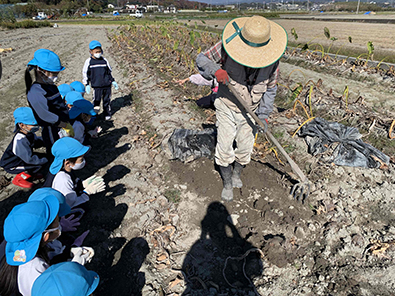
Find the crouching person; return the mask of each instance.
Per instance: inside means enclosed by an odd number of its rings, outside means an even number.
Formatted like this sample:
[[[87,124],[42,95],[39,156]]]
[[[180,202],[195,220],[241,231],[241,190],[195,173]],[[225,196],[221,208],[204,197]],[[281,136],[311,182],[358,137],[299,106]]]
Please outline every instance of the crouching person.
[[[105,184],[103,178],[95,176],[92,176],[84,181],[80,180],[74,173],[74,171],[84,168],[85,164],[84,156],[90,149],[89,147],[83,145],[75,139],[70,137],[65,137],[56,141],[52,148],[52,153],[55,158],[50,167],[50,172],[43,187],[51,187],[59,191],[65,196],[67,204],[72,208],[85,203],[89,200],[89,195],[95,194],[105,190]]]
[[[34,134],[39,129],[38,124],[34,116],[32,109],[28,107],[21,107],[14,110],[15,126],[15,134],[12,141],[6,149],[0,161],[0,165],[8,174],[17,174],[12,181],[13,184],[24,188],[33,188],[33,179],[38,178],[36,179],[42,178],[42,175],[37,173],[48,161],[46,157],[41,157],[33,152],[33,148],[38,148],[43,146],[43,141]]]
[[[215,162],[219,166],[224,186],[221,196],[224,201],[231,201],[233,197],[233,188],[241,188],[243,184],[240,178],[242,169],[250,162],[256,131],[255,122],[243,109],[237,99],[229,90],[226,84],[230,83],[253,112],[257,112],[258,117],[267,125],[267,119],[273,109],[273,104],[277,89],[277,82],[279,71],[279,61],[287,45],[287,35],[285,30],[279,25],[260,16],[235,18],[225,26],[222,36],[222,40],[207,51],[198,55],[196,62],[198,67],[205,78],[216,78],[220,84],[215,102],[218,134],[215,155]]]

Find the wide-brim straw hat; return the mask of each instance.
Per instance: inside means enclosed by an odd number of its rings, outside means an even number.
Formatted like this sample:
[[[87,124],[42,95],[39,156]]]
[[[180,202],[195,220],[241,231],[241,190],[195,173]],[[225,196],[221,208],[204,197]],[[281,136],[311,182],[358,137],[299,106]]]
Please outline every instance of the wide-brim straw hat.
[[[288,40],[287,34],[284,28],[276,23],[261,16],[254,16],[250,17],[242,17],[234,19],[228,22],[223,31],[222,40],[223,46],[226,52],[233,60],[242,65],[252,68],[261,68],[269,66],[279,60],[285,51]]]

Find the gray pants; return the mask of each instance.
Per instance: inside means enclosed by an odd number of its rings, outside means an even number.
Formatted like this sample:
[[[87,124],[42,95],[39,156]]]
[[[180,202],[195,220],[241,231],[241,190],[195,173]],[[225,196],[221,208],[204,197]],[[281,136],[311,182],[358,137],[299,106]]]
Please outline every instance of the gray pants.
[[[216,110],[217,141],[215,153],[215,160],[216,164],[225,167],[232,163],[236,160],[240,164],[245,165],[249,163],[251,159],[251,155],[255,139],[255,135],[257,131],[253,120],[246,112],[238,113],[232,110],[219,98],[217,98],[214,103]],[[236,147],[234,150],[234,142],[236,142]]]

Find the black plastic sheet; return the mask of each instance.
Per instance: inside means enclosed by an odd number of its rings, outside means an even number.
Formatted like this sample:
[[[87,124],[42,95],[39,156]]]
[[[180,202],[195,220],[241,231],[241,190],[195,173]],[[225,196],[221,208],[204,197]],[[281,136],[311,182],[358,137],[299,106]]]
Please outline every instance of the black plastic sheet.
[[[379,168],[382,164],[374,158],[376,157],[388,166],[390,158],[386,155],[374,147],[360,140],[362,136],[356,128],[352,127],[348,127],[342,124],[335,122],[329,122],[322,118],[315,118],[315,119],[301,128],[299,135],[306,138],[306,142],[308,146],[308,152],[314,156],[327,151],[332,144],[338,144],[334,150],[332,155],[331,160],[335,165],[358,167],[375,168]]]
[[[216,129],[211,128],[200,131],[184,129],[175,129],[169,139],[168,144],[170,150],[174,159],[180,160],[184,162],[189,162],[202,157],[212,158],[214,154],[216,142]]]

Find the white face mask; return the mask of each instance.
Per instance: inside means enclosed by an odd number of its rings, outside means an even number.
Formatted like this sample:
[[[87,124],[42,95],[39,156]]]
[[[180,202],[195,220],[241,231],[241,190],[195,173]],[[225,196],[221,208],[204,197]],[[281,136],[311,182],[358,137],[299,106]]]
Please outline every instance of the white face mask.
[[[99,58],[102,56],[102,53],[96,53],[95,52],[94,57],[98,59]]]
[[[75,165],[73,166],[69,166],[74,170],[79,170],[83,168],[84,168],[86,161],[85,163],[85,159],[80,163],[75,163]]]
[[[42,73],[44,77],[43,78],[43,79],[46,83],[53,84],[57,81],[58,77],[57,76],[53,76],[49,77],[43,72],[44,71],[38,70],[41,74]]]

